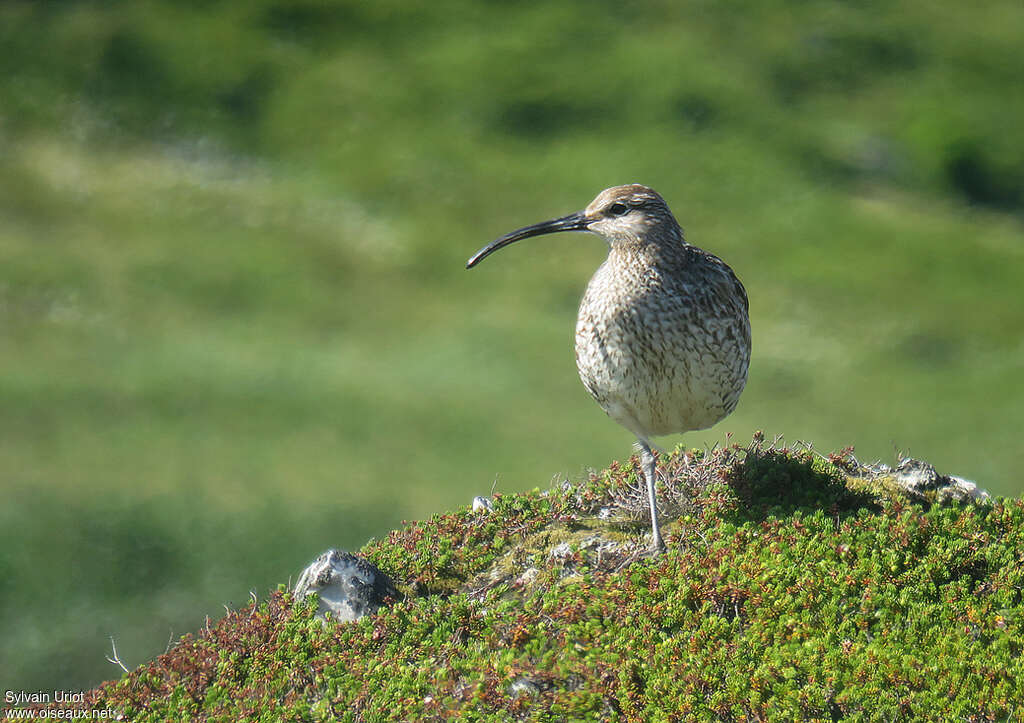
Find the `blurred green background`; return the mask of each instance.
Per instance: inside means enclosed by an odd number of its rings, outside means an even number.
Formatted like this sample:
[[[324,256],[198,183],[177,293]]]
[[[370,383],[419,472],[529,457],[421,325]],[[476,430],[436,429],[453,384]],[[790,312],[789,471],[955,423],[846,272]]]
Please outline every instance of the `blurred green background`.
[[[747,440],[754,429],[812,442],[823,452],[855,444],[860,459],[892,461],[897,447],[1008,496],[1022,493],[1024,411],[1024,3],[992,2],[525,2],[309,0],[67,1],[0,4],[0,661],[0,686],[27,690],[87,687],[120,672],[104,660],[112,635],[130,667],[163,652],[167,642],[286,580],[329,545],[353,548],[401,523],[468,503],[474,495],[546,486],[555,474],[573,478],[631,453],[631,436],[604,416],[576,378],[571,341],[578,298],[605,251],[598,238],[570,233],[522,243],[466,273],[464,260],[485,242],[513,228],[580,209],[603,187],[637,180],[661,190],[693,241],[728,260],[748,288],[755,337],[750,380],[737,412],[713,429],[685,437],[692,447]]]

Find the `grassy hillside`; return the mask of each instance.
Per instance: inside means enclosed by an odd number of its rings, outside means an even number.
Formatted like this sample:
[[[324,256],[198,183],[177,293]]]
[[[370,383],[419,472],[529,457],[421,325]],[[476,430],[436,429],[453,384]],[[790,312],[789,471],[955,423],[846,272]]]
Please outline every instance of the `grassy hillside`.
[[[755,343],[750,382],[737,412],[715,429],[686,437],[691,446],[711,445],[762,427],[834,449],[854,442],[860,458],[890,458],[897,447],[1009,496],[1021,493],[1024,242],[1023,10],[1018,2],[960,3],[605,3],[173,2],[13,2],[0,5],[0,487],[0,676],[10,690],[90,686],[109,676],[109,635],[131,665],[150,659],[178,634],[276,584],[329,544],[355,549],[371,536],[490,491],[515,492],[557,475],[572,477],[626,454],[631,438],[599,412],[575,377],[570,338],[578,297],[604,252],[598,240],[572,234],[523,244],[469,275],[462,262],[483,243],[512,228],[578,209],[605,186],[639,180],[663,192],[693,241],[724,257],[736,270],[750,294]]]
[[[658,720],[866,720],[965,721],[1012,720],[1024,702],[1024,600],[1024,503],[944,504],[874,493],[863,469],[841,454],[829,459],[756,441],[745,448],[733,447],[688,459],[680,453],[663,459],[665,500],[679,502],[667,531],[668,553],[653,559],[646,554],[645,523],[629,522],[631,510],[644,508],[638,465],[617,465],[579,485],[496,498],[493,514],[473,513],[466,508],[409,525],[362,550],[405,590],[404,599],[356,623],[320,625],[310,606],[294,606],[283,591],[232,613],[188,636],[152,663],[92,691],[79,707],[109,710],[135,720]]]

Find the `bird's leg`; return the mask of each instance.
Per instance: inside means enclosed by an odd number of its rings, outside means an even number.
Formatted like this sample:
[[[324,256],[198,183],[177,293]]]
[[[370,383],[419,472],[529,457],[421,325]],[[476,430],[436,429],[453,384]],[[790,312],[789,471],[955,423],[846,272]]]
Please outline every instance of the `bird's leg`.
[[[647,440],[639,438],[639,443],[641,450],[641,457],[648,493],[652,531],[652,538],[651,549],[655,554],[665,551],[665,546],[660,532],[657,513],[655,483],[656,462],[650,444]]]

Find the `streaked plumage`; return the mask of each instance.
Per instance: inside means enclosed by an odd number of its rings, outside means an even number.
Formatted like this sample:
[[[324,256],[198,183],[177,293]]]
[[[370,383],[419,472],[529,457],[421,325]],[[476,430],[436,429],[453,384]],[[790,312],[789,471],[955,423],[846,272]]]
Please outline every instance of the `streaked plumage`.
[[[734,410],[746,382],[751,342],[746,291],[731,269],[717,257],[686,242],[682,231],[662,197],[647,186],[632,184],[605,189],[581,212],[511,232],[482,249],[467,262],[468,269],[497,249],[526,237],[566,230],[587,230],[602,236],[609,245],[609,256],[590,280],[580,306],[575,339],[577,368],[584,385],[610,417],[636,435],[643,453],[652,522],[652,548],[662,549],[654,490],[654,459],[649,438],[710,427]]]

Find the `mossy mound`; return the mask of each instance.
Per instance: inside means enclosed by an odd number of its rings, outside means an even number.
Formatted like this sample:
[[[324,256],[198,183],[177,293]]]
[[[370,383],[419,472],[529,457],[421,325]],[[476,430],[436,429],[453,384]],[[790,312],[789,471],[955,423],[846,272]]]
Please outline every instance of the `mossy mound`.
[[[315,604],[294,605],[285,591],[228,615],[150,663],[89,693],[87,706],[116,710],[131,720],[658,720],[1004,720],[1024,709],[1024,501],[934,504],[869,492],[847,456],[829,458],[756,440],[748,446],[694,453],[676,452],[661,459],[668,554],[648,557],[636,460],[547,491],[496,497],[492,514],[458,511],[411,524],[361,551],[398,582],[406,599],[354,624],[323,626],[313,615]]]

